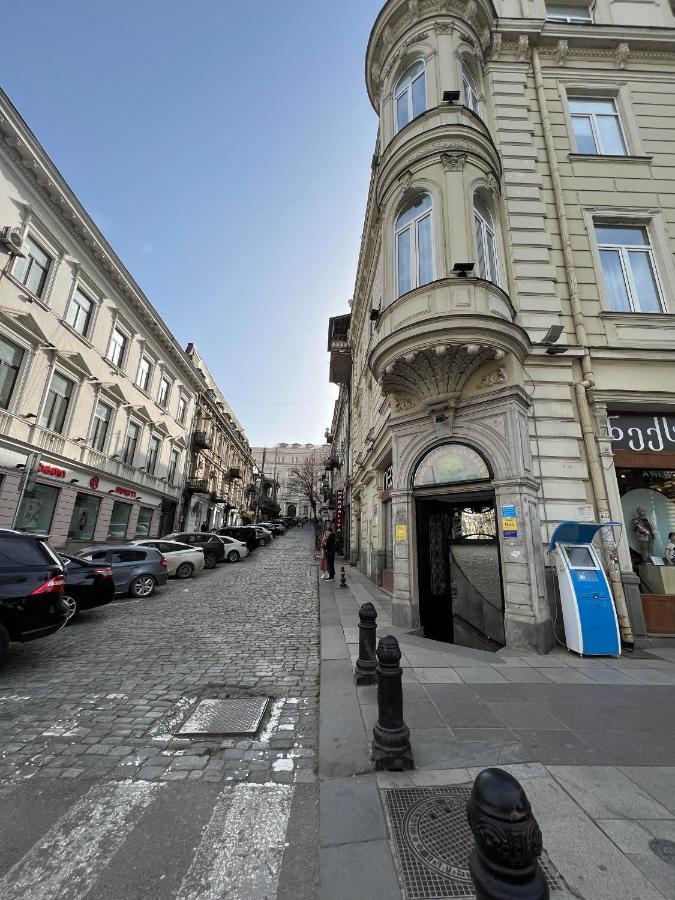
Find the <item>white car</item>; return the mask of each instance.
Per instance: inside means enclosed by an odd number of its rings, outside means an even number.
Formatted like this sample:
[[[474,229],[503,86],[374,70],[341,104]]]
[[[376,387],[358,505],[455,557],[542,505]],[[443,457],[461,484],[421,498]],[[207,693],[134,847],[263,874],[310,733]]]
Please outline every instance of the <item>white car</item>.
[[[236,562],[249,555],[249,551],[245,543],[225,535],[217,535],[226,546],[225,557],[228,562]]]
[[[154,539],[142,539],[131,542],[137,545],[152,547],[160,551],[166,560],[168,575],[181,579],[186,579],[192,577],[196,571],[203,571],[205,563],[203,550],[177,541]]]

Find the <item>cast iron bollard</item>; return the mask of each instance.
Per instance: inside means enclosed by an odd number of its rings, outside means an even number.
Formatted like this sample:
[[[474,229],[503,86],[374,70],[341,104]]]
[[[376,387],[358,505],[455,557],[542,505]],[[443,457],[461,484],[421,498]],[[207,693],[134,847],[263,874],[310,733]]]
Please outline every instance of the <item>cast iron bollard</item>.
[[[550,893],[544,874],[537,861],[542,851],[542,835],[523,788],[513,776],[499,768],[488,768],[480,773],[475,781],[467,809],[468,821],[476,843],[469,860],[470,873],[476,889],[476,900],[548,900]]]
[[[348,587],[346,579],[346,575],[345,566],[341,567],[340,584],[340,588],[346,588]]]
[[[388,635],[380,639],[377,649],[377,679],[378,721],[374,727],[371,754],[376,770],[402,771],[415,768],[410,741],[410,732],[403,720],[402,670],[400,666],[401,653],[397,639]]]
[[[376,667],[377,669],[376,648],[377,611],[370,601],[361,606],[359,613],[359,656],[355,668],[356,685],[368,685],[377,683]]]

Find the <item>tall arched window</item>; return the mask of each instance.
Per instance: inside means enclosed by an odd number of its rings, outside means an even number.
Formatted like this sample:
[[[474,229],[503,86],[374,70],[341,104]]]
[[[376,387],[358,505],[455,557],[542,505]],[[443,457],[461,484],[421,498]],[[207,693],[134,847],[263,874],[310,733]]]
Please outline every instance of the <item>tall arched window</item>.
[[[464,105],[477,114],[480,114],[480,110],[479,93],[476,81],[466,63],[462,62],[461,67],[462,85],[463,91]]]
[[[478,270],[479,277],[496,284],[500,284],[499,271],[499,259],[495,225],[491,214],[487,207],[478,195],[474,195],[474,219],[475,223]]]
[[[424,61],[420,60],[407,69],[399,80],[394,91],[394,98],[396,129],[397,133],[414,118],[424,112],[427,108],[426,99],[426,71]]]
[[[406,206],[397,219],[395,229],[397,284],[397,297],[419,286],[433,281],[433,242],[432,199],[427,193],[416,197]]]

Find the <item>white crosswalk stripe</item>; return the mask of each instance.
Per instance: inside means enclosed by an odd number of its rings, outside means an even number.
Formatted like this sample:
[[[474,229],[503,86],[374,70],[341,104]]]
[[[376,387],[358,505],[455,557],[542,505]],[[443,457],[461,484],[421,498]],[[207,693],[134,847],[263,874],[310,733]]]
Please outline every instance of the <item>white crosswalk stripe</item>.
[[[292,786],[271,784],[263,785],[241,784],[233,788],[226,788],[218,800],[191,865],[178,892],[178,900],[262,900],[275,897],[284,848],[285,837],[291,810],[293,791]]]
[[[0,880],[0,897],[5,900],[78,900],[88,893],[102,869],[109,863],[152,800],[164,786],[145,782],[116,782],[92,787]]]

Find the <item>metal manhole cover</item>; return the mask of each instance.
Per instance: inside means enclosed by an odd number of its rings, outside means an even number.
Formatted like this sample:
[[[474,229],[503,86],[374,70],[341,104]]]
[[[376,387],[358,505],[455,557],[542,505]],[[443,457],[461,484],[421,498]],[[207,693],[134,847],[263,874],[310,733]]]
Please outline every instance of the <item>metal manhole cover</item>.
[[[436,788],[414,788],[389,790],[385,792],[397,857],[408,900],[445,900],[458,897],[475,898],[475,892],[468,868],[468,860],[474,841],[466,818],[466,805],[471,793],[471,784]],[[551,891],[559,890],[559,886],[550,863],[542,857],[540,863]]]
[[[257,732],[265,712],[269,698],[232,698],[230,699],[206,699],[201,701],[193,712],[176,733],[182,735],[253,735]]]

